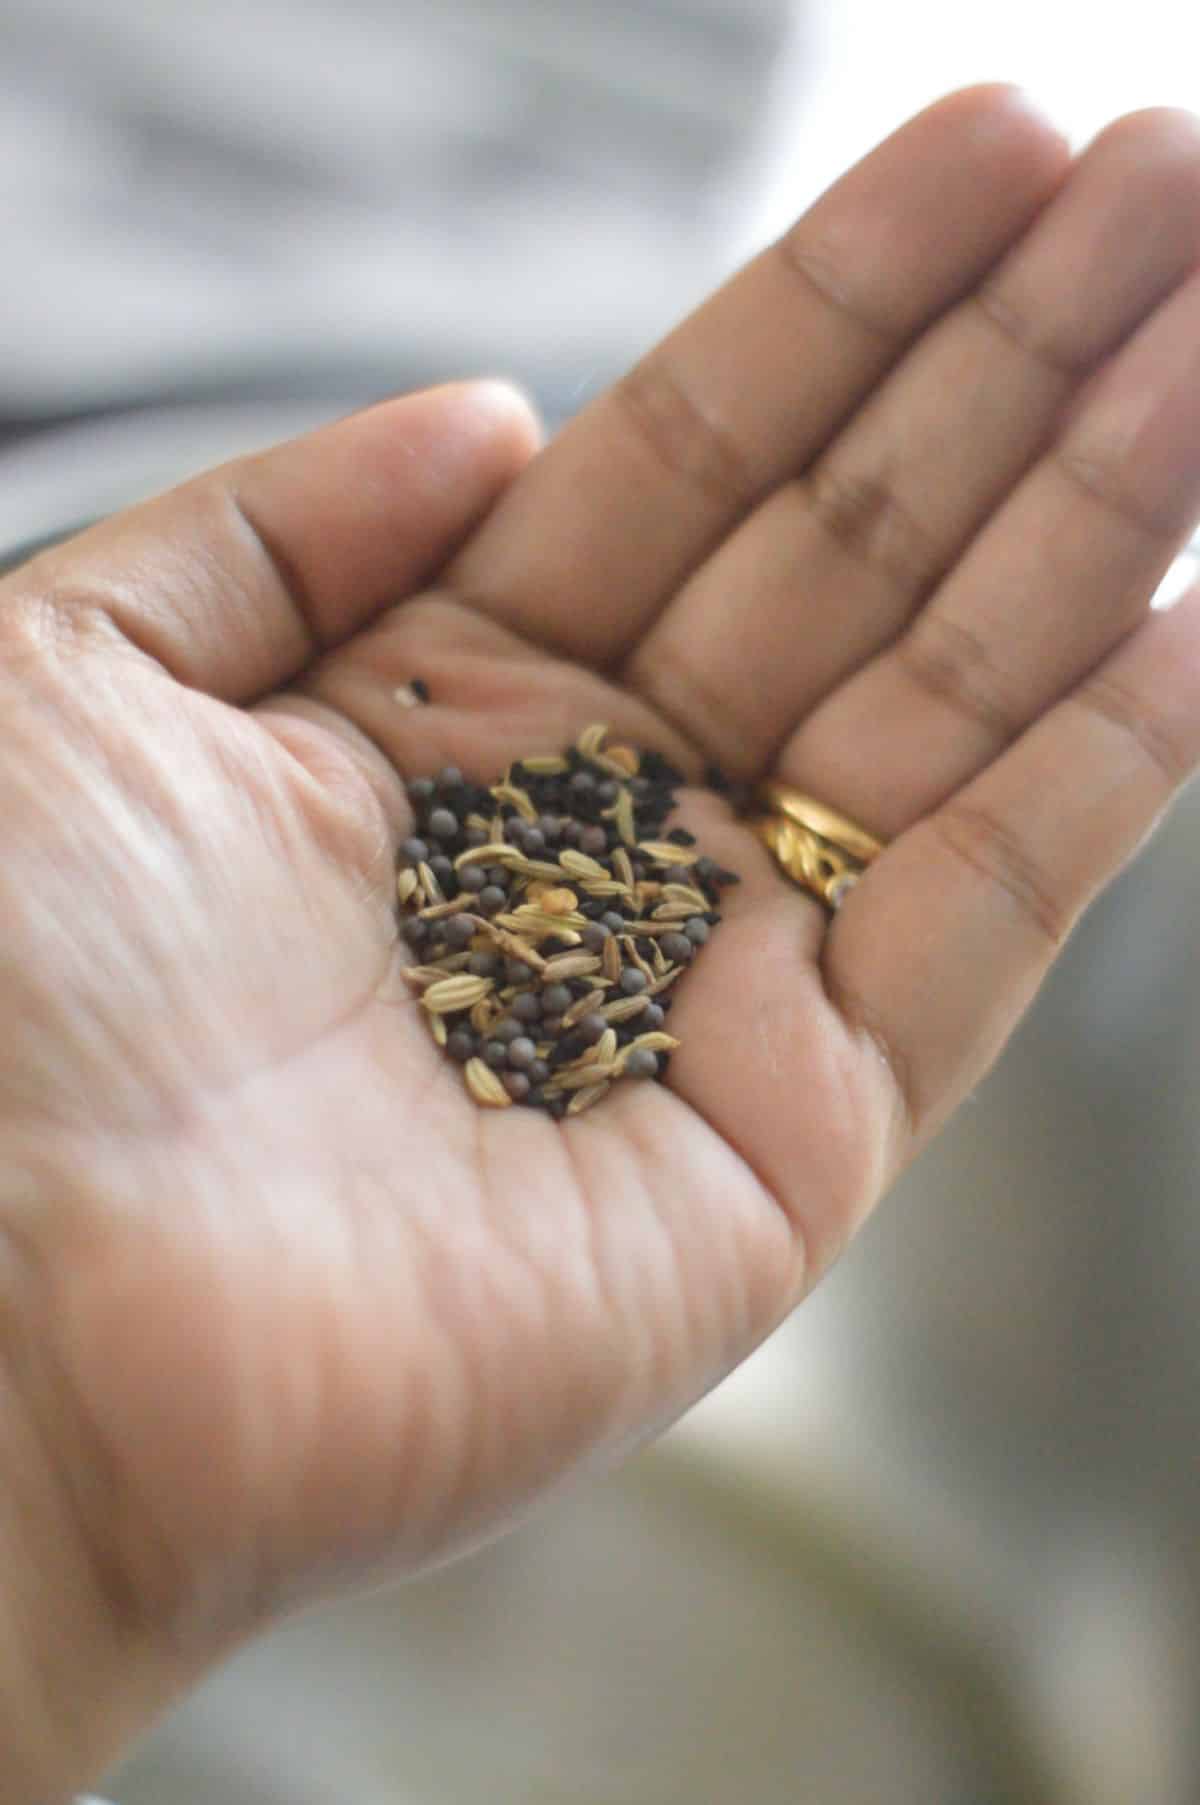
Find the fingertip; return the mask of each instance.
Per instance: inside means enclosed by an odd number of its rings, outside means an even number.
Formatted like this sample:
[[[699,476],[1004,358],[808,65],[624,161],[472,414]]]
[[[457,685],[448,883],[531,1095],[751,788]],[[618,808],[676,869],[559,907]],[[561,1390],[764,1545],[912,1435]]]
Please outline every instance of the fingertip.
[[[446,386],[445,392],[454,396],[481,433],[488,438],[500,438],[511,451],[516,461],[522,463],[543,446],[546,436],[544,424],[535,400],[529,392],[511,378],[488,377],[463,380]]]
[[[962,87],[935,104],[934,111],[942,110],[957,126],[966,125],[977,142],[985,144],[1001,141],[1023,141],[1031,149],[1064,168],[1072,155],[1068,132],[1056,123],[1050,111],[1025,84],[1012,81],[991,81]]]
[[[335,434],[346,454],[355,458],[377,483],[386,470],[393,481],[412,485],[414,459],[421,465],[422,481],[456,491],[464,502],[469,491],[493,496],[519,474],[543,442],[543,428],[534,403],[524,391],[507,379],[489,377],[457,379],[391,395],[296,443],[301,448],[329,445]]]
[[[1150,157],[1160,160],[1178,158],[1194,169],[1200,146],[1200,116],[1195,111],[1177,106],[1158,105],[1137,109],[1122,115],[1101,127],[1089,143],[1088,148],[1113,147],[1135,159]]]

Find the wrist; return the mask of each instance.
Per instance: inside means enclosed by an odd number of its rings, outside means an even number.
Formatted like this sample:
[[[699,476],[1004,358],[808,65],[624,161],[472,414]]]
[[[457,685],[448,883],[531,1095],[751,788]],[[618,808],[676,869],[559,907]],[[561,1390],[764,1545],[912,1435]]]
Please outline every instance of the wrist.
[[[0,1797],[9,1805],[65,1805],[102,1774],[188,1678],[167,1648],[168,1639],[141,1605],[132,1573],[117,1544],[121,1502],[97,1439],[89,1434],[68,1376],[55,1358],[52,1324],[70,1309],[69,1286],[62,1284],[64,1261],[49,1259],[32,1224],[63,1219],[63,1212],[13,1200],[0,1181],[0,1508]]]
[[[10,1382],[0,1403],[0,1459],[6,1477],[0,1511],[0,1796],[14,1805],[42,1805],[70,1797],[77,1786],[95,1778],[118,1747],[127,1724],[133,1647],[122,1637],[101,1592],[67,1493]]]

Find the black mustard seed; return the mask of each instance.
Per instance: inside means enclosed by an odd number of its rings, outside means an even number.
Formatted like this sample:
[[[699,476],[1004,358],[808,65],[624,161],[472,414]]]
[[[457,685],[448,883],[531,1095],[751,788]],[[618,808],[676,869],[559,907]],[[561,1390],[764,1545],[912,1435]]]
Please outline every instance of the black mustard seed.
[[[475,934],[475,923],[465,913],[447,918],[441,926],[447,945],[460,950],[466,947]]]

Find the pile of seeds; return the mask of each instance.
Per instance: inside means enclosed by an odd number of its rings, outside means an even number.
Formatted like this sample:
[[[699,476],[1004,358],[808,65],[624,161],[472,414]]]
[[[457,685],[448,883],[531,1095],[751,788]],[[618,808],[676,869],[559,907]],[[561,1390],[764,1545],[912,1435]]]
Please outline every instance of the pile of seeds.
[[[467,1090],[481,1106],[529,1105],[559,1117],[580,1113],[600,1100],[620,1078],[663,1078],[677,1041],[664,1030],[674,987],[719,922],[719,891],[738,878],[695,850],[695,837],[682,828],[665,829],[683,778],[658,754],[606,743],[608,729],[596,724],[560,755],[526,757],[490,788],[473,784],[455,767],[410,782],[408,790],[416,818],[414,835],[401,844],[398,884],[402,936],[417,961],[404,974],[418,994],[437,1044],[463,1066]]]

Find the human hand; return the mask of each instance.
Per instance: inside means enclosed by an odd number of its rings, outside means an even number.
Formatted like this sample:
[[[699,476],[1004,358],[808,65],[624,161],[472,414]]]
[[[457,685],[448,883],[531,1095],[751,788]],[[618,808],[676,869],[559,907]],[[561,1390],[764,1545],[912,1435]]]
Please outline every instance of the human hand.
[[[24,1576],[0,1603],[0,1676],[23,1686],[14,1798],[84,1782],[166,1697],[272,1612],[345,1575],[420,1564],[501,1524],[585,1458],[612,1458],[684,1409],[784,1317],[994,1058],[1082,906],[1128,857],[1200,754],[1200,615],[1195,601],[1147,618],[1147,600],[1200,506],[1200,135],[1176,114],[1125,120],[1072,165],[1063,144],[1003,89],[954,96],[896,135],[536,459],[453,550],[534,445],[519,408],[436,395],[396,403],[195,483],[45,555],[7,581],[0,615],[5,1020],[0,1070],[7,1467],[22,1474],[4,1533]],[[697,774],[711,757],[744,778],[775,771],[892,841],[831,925],[715,797],[690,792],[682,816],[744,881],[674,1010],[670,1088],[629,1084],[577,1122],[478,1112],[430,1042],[400,980],[392,914],[394,846],[409,824],[402,777],[454,762],[481,777],[598,719]],[[393,692],[415,674],[430,684],[430,707],[401,710]]]

